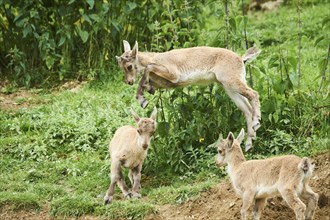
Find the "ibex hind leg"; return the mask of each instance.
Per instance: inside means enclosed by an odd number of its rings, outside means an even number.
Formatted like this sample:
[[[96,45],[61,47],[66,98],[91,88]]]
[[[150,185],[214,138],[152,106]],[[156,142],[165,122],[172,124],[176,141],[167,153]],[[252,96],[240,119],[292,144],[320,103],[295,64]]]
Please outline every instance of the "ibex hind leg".
[[[107,204],[111,203],[113,199],[113,197],[115,190],[116,183],[118,182],[121,177],[120,164],[116,163],[115,163],[111,165],[111,182],[109,187],[104,198],[104,203]]]
[[[266,198],[261,198],[259,199],[255,199],[255,203],[253,209],[253,220],[260,220],[262,212],[266,203]]]
[[[247,125],[247,136],[245,150],[247,151],[252,148],[252,140],[256,137],[256,133],[254,129],[253,130],[252,112],[252,108],[250,104],[246,98],[240,94],[232,90],[232,88],[227,87],[229,86],[224,86],[225,90],[228,95],[239,109],[242,111],[245,117]]]
[[[296,220],[305,220],[305,217],[306,205],[301,201],[296,192],[294,189],[280,189],[279,191],[283,198],[287,203],[294,211],[296,216]]]
[[[246,85],[247,84],[241,81],[237,81],[236,81],[234,86],[233,84],[234,89],[237,89],[237,92],[249,100],[249,102],[252,108],[252,127],[254,131],[257,131],[260,127],[261,112],[260,111],[260,105],[258,92],[257,92]]]
[[[313,192],[313,191],[309,186],[305,186],[305,188],[302,193],[301,197],[307,200],[307,205],[305,213],[305,220],[312,220],[314,215],[315,210],[317,207],[319,196],[317,193]]]

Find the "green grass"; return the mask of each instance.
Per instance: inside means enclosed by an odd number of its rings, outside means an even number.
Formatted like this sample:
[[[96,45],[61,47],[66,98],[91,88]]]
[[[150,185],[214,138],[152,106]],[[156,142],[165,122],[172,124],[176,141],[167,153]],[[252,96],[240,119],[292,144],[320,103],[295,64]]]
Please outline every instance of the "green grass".
[[[17,192],[11,192],[3,191],[1,192],[0,193],[0,206],[4,206],[6,205],[10,206],[13,210],[31,210],[36,211],[40,209],[41,208],[41,204],[40,197],[37,195],[32,193],[24,192],[25,193]]]
[[[103,206],[97,206],[95,210],[95,214],[106,218],[107,219],[142,219],[146,216],[157,213],[156,212],[156,210],[155,206],[148,202],[138,201],[134,200],[118,201],[114,201],[111,205]]]
[[[159,187],[150,191],[148,194],[148,199],[151,203],[152,204],[162,205],[167,204],[181,204],[187,201],[195,198],[202,192],[206,191],[217,184],[219,182],[215,179],[208,179],[207,181],[191,183],[182,184],[182,182],[177,182],[170,186]]]
[[[94,212],[95,208],[97,205],[97,201],[94,200],[96,199],[92,199],[88,196],[84,195],[73,195],[69,194],[64,196],[57,199],[52,200],[50,208],[50,214],[53,216],[80,216],[86,214],[91,214]]]
[[[131,87],[124,84],[121,77],[112,82],[92,82],[83,87],[79,92],[63,91],[52,92],[33,90],[33,99],[25,98],[16,100],[22,104],[32,104],[27,108],[11,111],[0,111],[0,206],[9,206],[16,210],[40,210],[43,204],[49,204],[49,214],[55,217],[77,217],[83,215],[93,215],[108,219],[142,219],[146,216],[157,212],[156,206],[167,204],[181,204],[191,199],[197,198],[199,194],[216,185],[225,174],[214,165],[215,151],[197,152],[190,150],[192,166],[185,167],[186,173],[174,173],[167,155],[178,155],[174,151],[187,146],[175,146],[176,142],[170,143],[170,148],[162,147],[167,143],[157,133],[144,168],[142,178],[142,200],[124,200],[117,186],[114,203],[103,206],[103,197],[109,185],[110,160],[108,154],[108,144],[115,130],[122,125],[135,123],[129,112],[132,107],[141,117],[149,115],[158,96],[147,95],[151,104],[146,110],[141,109],[135,99],[136,85]],[[252,14],[249,19],[249,37],[259,40],[263,50],[255,65],[266,68],[266,74],[255,72],[255,88],[264,92],[264,84],[257,82],[268,78],[276,82],[278,75],[276,68],[268,68],[269,58],[282,51],[284,55],[296,56],[297,44],[295,36],[298,32],[295,17],[290,15],[295,13],[296,8],[286,6],[275,12]],[[325,117],[324,121],[318,121],[311,135],[291,133],[284,133],[270,124],[261,128],[256,141],[256,151],[247,154],[247,158],[265,158],[271,155],[288,152],[303,156],[312,155],[329,150],[329,125]],[[317,88],[319,81],[316,77],[319,73],[317,67],[318,57],[323,56],[327,50],[324,41],[314,46],[316,40],[324,31],[319,25],[328,12],[322,3],[309,8],[304,8],[302,13],[304,33],[302,51],[303,55],[302,66],[302,87],[306,87],[305,94]],[[316,115],[328,114],[325,109],[321,109],[322,113]],[[293,124],[301,118],[291,118]],[[262,94],[263,101],[267,100],[266,94]],[[307,115],[306,125],[310,119]],[[269,146],[275,146],[270,151]]]

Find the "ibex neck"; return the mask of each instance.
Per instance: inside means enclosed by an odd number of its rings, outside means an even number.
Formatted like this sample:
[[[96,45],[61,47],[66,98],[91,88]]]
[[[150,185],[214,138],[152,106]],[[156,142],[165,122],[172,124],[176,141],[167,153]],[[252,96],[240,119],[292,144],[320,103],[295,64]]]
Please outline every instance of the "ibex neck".
[[[234,170],[239,167],[242,163],[246,161],[246,160],[240,147],[234,147],[234,149],[232,150],[230,159],[228,161],[228,169],[232,171],[236,171]]]
[[[158,53],[146,52],[139,52],[137,58],[138,56],[138,60],[139,64],[140,65],[145,68],[148,64],[153,63],[153,57]]]

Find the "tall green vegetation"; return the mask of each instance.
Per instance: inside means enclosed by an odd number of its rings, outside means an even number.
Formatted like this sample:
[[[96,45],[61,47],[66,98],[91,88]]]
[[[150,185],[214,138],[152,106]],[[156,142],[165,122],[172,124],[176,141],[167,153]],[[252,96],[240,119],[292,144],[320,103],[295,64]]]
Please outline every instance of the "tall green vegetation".
[[[22,1],[0,0],[0,54],[1,80],[7,79],[20,86],[39,86],[46,83],[51,83],[53,79],[58,80],[77,78],[94,78],[107,75],[114,63],[114,56],[120,53],[123,39],[133,41],[138,40],[143,47],[149,48],[153,46],[159,50],[166,50],[179,46],[183,42],[187,42],[186,46],[192,46],[198,32],[186,33],[205,21],[202,15],[192,23],[191,13],[202,14],[202,5],[205,1],[192,3],[187,1],[162,1],[146,0],[139,3],[132,1],[96,1],[92,0],[80,1],[75,0],[65,1]],[[189,10],[190,16],[186,15]]]

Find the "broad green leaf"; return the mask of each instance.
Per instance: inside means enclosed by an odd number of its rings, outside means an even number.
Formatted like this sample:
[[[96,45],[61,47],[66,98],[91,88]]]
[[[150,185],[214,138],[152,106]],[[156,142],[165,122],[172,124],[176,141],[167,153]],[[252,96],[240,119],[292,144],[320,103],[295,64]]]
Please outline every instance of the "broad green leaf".
[[[276,112],[273,114],[274,122],[277,123],[279,119],[279,117],[278,112]]]
[[[319,43],[320,42],[324,39],[325,39],[325,36],[322,36],[318,38],[315,40],[314,46],[317,46]]]
[[[291,56],[287,58],[288,62],[293,68],[296,73],[297,70],[297,64],[298,62],[296,58]]]
[[[95,1],[94,3],[94,0],[87,0],[87,2],[89,5],[90,6],[89,9],[93,9]]]
[[[51,69],[53,66],[55,60],[54,59],[52,56],[46,56],[46,65],[48,69]]]
[[[63,36],[62,35],[58,44],[58,46],[64,45],[62,44],[65,42],[66,38]]]
[[[128,4],[127,4],[129,8],[129,12],[130,11],[134,9],[138,6],[137,5],[135,2],[128,2]]]
[[[23,30],[23,38],[25,38],[31,31],[31,30],[30,26],[26,26]]]
[[[40,18],[39,15],[38,11],[32,10],[30,12],[30,17],[33,18]]]
[[[271,68],[279,66],[279,62],[278,64],[279,60],[279,56],[278,55],[274,55],[269,59],[268,64],[268,68]]]
[[[267,113],[271,113],[275,112],[276,108],[275,100],[271,99],[267,100],[263,105],[263,110]]]
[[[160,136],[160,137],[164,137],[168,136],[170,127],[170,124],[167,122],[159,122],[157,126],[157,131]]]
[[[112,20],[111,23],[114,28],[119,32],[120,30],[120,25],[116,20]]]
[[[80,37],[84,44],[85,43],[86,43],[88,39],[89,35],[88,32],[80,29],[78,29],[78,32]]]
[[[234,29],[234,33],[235,32],[237,28],[236,19],[234,18],[230,18],[229,21],[230,26],[233,31]]]
[[[84,20],[88,22],[90,24],[92,24],[92,22],[87,14],[83,14],[82,16]]]
[[[101,20],[100,16],[96,14],[93,14],[89,15],[90,18],[97,22],[100,22]]]
[[[16,22],[19,18],[20,20],[20,18],[23,14],[20,12],[16,17],[15,15],[14,22]]]

